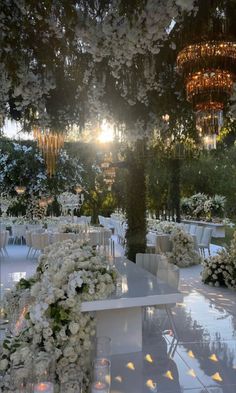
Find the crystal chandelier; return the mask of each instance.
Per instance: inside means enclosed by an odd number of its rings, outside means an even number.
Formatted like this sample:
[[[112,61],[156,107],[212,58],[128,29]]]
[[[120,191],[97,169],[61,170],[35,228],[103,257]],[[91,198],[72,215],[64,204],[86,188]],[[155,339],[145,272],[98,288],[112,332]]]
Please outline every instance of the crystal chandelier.
[[[41,149],[46,164],[48,176],[51,177],[55,174],[56,170],[56,168],[57,158],[61,148],[63,147],[64,141],[64,135],[48,129],[43,129],[35,128],[34,131],[34,137],[37,141],[40,151]]]
[[[184,75],[187,99],[192,104],[196,117],[196,127],[204,145],[208,149],[216,147],[216,137],[220,130],[223,124],[223,111],[227,102],[231,95],[236,75],[236,42],[232,41],[214,40],[210,40],[188,45],[179,52],[177,59],[177,68]]]

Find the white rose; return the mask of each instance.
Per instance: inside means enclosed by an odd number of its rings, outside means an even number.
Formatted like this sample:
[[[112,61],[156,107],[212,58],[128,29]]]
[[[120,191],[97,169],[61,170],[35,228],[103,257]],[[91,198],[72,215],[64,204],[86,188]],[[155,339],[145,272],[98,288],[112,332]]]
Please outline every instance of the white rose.
[[[72,322],[69,324],[69,329],[74,336],[77,332],[78,332],[80,327],[78,323]]]
[[[2,359],[0,362],[0,369],[1,371],[5,371],[7,369],[8,365],[8,360],[6,359]]]

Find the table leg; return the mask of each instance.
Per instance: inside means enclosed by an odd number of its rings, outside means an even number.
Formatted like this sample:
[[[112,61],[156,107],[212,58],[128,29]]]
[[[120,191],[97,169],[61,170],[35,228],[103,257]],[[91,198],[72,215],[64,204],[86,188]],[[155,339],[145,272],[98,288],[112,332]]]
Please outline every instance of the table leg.
[[[142,351],[142,311],[141,307],[132,307],[134,308],[129,308],[108,310],[96,311],[97,327],[97,336],[107,336],[111,338],[111,354],[120,354],[136,352]]]

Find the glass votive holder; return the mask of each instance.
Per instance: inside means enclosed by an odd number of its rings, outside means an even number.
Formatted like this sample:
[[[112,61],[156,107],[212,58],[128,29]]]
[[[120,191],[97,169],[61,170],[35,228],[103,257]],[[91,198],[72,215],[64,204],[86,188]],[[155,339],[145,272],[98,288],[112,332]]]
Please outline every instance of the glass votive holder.
[[[101,359],[96,359],[93,364],[93,381],[96,382],[98,381],[104,384],[105,384],[106,387],[109,388],[111,383],[111,364],[109,360],[104,358],[99,358]]]
[[[101,358],[104,359],[108,359],[110,358],[111,350],[111,338],[106,336],[99,336],[101,337],[96,337],[96,351],[95,357],[99,359]]]
[[[55,361],[54,357],[50,357],[49,355],[45,353],[45,356],[41,356],[40,358],[35,360],[34,365],[34,371],[32,387],[32,392],[35,393],[54,393],[54,389],[55,369]]]
[[[109,393],[110,389],[109,388],[105,383],[98,381],[93,383],[91,389],[91,393]]]

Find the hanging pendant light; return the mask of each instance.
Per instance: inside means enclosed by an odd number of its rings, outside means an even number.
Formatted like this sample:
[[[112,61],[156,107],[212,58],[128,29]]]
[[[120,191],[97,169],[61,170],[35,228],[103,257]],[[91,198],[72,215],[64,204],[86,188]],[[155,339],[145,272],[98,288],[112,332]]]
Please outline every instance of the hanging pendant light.
[[[56,170],[56,166],[57,160],[60,150],[63,146],[64,142],[64,135],[48,129],[43,129],[35,128],[34,131],[34,137],[37,141],[40,151],[41,149],[46,164],[48,176],[51,177],[55,174]]]
[[[198,13],[193,17],[186,17],[184,26],[181,32],[182,48],[178,54],[177,59],[177,69],[184,77],[187,99],[192,105],[196,119],[196,127],[205,147],[210,148],[216,146],[216,138],[223,124],[223,114],[233,90],[233,85],[236,79],[236,37],[234,25],[234,11],[227,0],[212,0],[208,2],[200,0],[198,4]]]
[[[236,42],[226,41],[208,41],[186,46],[178,55],[177,60],[178,71],[181,71],[185,79],[187,100],[191,103],[195,112],[196,120],[196,127],[205,147],[212,148],[216,148],[216,137],[223,125],[223,110],[232,93],[234,83],[236,75]]]

